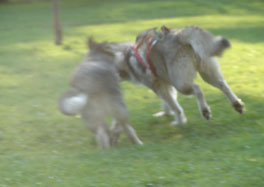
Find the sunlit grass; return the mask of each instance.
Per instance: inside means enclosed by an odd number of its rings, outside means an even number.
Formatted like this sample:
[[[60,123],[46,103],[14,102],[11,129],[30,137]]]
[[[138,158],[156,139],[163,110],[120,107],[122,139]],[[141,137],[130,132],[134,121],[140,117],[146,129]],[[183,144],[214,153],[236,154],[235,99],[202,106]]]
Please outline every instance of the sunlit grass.
[[[101,3],[92,0],[64,1],[61,5],[61,13],[64,35],[63,46],[53,46],[53,39],[51,6],[48,1],[36,1],[32,3],[10,0],[15,3],[0,5],[0,172],[0,186],[198,186],[263,186],[264,160],[263,140],[264,132],[264,68],[263,1],[205,1],[201,0],[181,1],[105,1]],[[247,111],[244,115],[237,114],[231,107],[224,95],[218,90],[206,84],[198,76],[197,81],[201,86],[213,113],[212,121],[207,122],[200,116],[195,98],[179,95],[179,101],[183,107],[188,118],[188,125],[181,127],[173,127],[169,125],[173,117],[153,118],[152,114],[160,110],[160,101],[154,93],[143,87],[136,87],[129,83],[122,83],[123,92],[130,115],[130,122],[136,129],[145,146],[139,147],[131,145],[126,137],[122,136],[120,144],[117,148],[103,151],[97,149],[93,138],[79,117],[64,117],[57,109],[57,98],[67,87],[74,68],[82,59],[87,50],[86,43],[87,37],[91,36],[100,41],[134,41],[136,34],[145,29],[161,25],[165,23],[168,27],[181,28],[187,25],[197,25],[209,30],[216,35],[222,35],[230,39],[232,46],[219,61],[226,80],[235,93],[245,102]]]

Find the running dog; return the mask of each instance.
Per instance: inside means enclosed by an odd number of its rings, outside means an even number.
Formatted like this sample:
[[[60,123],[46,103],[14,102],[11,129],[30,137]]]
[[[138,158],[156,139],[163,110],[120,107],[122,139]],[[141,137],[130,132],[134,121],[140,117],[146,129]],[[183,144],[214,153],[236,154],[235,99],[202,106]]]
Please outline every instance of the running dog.
[[[140,83],[151,89],[163,100],[164,112],[156,115],[165,114],[169,114],[171,109],[175,115],[175,121],[172,122],[173,125],[183,124],[187,122],[184,112],[177,100],[176,94],[176,90],[185,95],[195,95],[201,115],[208,121],[211,117],[211,111],[206,101],[203,93],[199,86],[193,83],[198,71],[204,81],[215,87],[220,89],[226,96],[236,111],[240,113],[244,113],[244,103],[234,94],[225,81],[222,74],[218,63],[215,56],[222,56],[224,50],[231,46],[230,42],[226,39],[220,36],[214,36],[207,31],[198,27],[191,26],[180,29],[168,29],[163,25],[158,33],[157,28],[149,29],[139,34],[136,40],[136,44],[128,43],[108,43],[108,45],[115,53],[116,58],[115,65],[118,72],[122,80],[128,80]]]
[[[135,72],[135,76],[140,75],[145,71],[148,78],[144,80],[148,83],[144,83],[158,94],[175,114],[177,120],[173,124],[182,124],[186,122],[186,119],[182,109],[177,101],[173,96],[172,87],[176,88],[177,91],[185,95],[194,95],[197,100],[199,109],[203,117],[208,120],[211,118],[211,112],[203,93],[199,86],[199,85],[193,83],[198,71],[204,81],[221,90],[226,96],[231,104],[237,112],[242,113],[245,111],[243,102],[231,90],[224,79],[215,56],[221,57],[225,49],[231,46],[230,42],[226,39],[220,36],[214,36],[207,31],[198,27],[191,26],[180,29],[168,29],[164,25],[158,33],[155,28],[144,31],[137,36],[136,44],[130,51],[129,58],[130,69]],[[134,68],[136,61],[143,61],[136,66],[141,66],[142,71],[138,68]]]

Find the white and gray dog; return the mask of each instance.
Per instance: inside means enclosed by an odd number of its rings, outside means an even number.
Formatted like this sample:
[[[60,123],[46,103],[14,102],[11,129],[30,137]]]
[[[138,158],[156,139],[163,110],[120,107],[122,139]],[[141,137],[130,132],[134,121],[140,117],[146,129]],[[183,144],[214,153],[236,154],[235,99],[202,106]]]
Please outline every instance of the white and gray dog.
[[[114,50],[117,58],[116,62],[116,68],[120,75],[121,79],[141,83],[154,91],[163,101],[164,111],[162,114],[169,114],[171,109],[175,115],[175,121],[171,122],[174,125],[186,123],[187,119],[182,108],[177,101],[176,90],[185,95],[194,95],[197,100],[199,109],[203,117],[208,120],[211,118],[211,112],[203,93],[199,86],[193,82],[198,72],[204,80],[211,85],[220,89],[225,94],[236,111],[240,113],[244,113],[244,104],[232,91],[224,80],[215,56],[222,56],[225,49],[230,47],[230,42],[226,39],[220,36],[215,37],[207,31],[198,27],[191,26],[180,29],[169,29],[162,25],[160,32],[155,28],[144,31],[137,36],[136,44],[126,43],[109,43],[110,48]]]
[[[142,144],[135,131],[128,123],[128,112],[121,93],[119,83],[119,78],[114,65],[116,59],[115,55],[106,43],[96,43],[90,38],[89,43],[90,52],[85,57],[83,61],[79,64],[74,74],[68,90],[62,94],[59,100],[59,108],[61,112],[67,115],[73,115],[80,114],[91,132],[95,134],[97,143],[100,147],[107,148],[116,144],[120,134],[123,130],[134,144]],[[105,119],[110,115],[115,121],[111,129],[107,124]]]

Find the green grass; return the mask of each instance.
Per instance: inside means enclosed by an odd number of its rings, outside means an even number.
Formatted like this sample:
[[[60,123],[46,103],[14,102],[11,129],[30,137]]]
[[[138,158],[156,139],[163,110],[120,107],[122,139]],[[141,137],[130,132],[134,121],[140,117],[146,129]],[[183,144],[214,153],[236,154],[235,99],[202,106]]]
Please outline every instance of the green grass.
[[[61,16],[64,34],[64,44],[60,46],[53,46],[52,13],[49,1],[25,1],[11,0],[10,4],[0,4],[0,186],[64,186],[114,186],[199,186],[203,187],[222,186],[264,186],[264,120],[263,116],[264,110],[264,2],[260,0],[223,0],[157,1],[141,0],[99,1],[91,0],[61,1]],[[237,114],[220,91],[206,84],[198,77],[197,82],[201,85],[213,113],[213,119],[207,122],[200,116],[195,99],[191,97],[178,96],[188,118],[188,124],[179,128],[168,125],[173,118],[152,118],[152,114],[160,110],[160,100],[150,91],[143,87],[136,87],[128,83],[122,83],[123,91],[130,114],[130,121],[146,145],[140,147],[131,145],[125,136],[121,137],[120,145],[116,148],[105,150],[98,150],[92,137],[80,118],[63,116],[57,109],[57,98],[66,89],[74,67],[79,63],[86,51],[86,38],[91,35],[99,40],[120,41],[135,40],[135,36],[142,30],[164,24],[171,27],[179,28],[189,25],[197,25],[230,39],[232,47],[219,62],[226,80],[234,91],[245,102],[247,111],[244,115]]]

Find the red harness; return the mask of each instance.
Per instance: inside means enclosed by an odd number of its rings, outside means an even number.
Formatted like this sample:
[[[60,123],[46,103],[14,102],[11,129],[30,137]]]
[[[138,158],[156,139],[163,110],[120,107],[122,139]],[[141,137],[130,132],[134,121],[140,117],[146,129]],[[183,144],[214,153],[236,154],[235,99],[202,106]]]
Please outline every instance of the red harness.
[[[154,66],[152,62],[149,57],[151,50],[155,44],[156,44],[157,40],[155,40],[151,41],[151,42],[148,46],[146,54],[146,57],[150,68],[152,72],[156,77],[157,75],[156,68]]]
[[[156,44],[157,40],[153,40],[154,36],[145,36],[147,37],[143,38],[137,46],[131,46],[131,47],[138,62],[142,63],[141,64],[144,68],[148,68],[147,64],[144,61],[140,55],[139,56],[138,50],[147,39],[147,44],[146,59],[150,69],[152,73],[156,76],[157,76],[157,73],[155,68],[152,62],[149,57],[151,50],[155,44]]]
[[[166,35],[170,30],[164,25],[160,27],[161,31],[160,32],[156,32],[155,35],[151,36],[146,36],[141,40],[137,46],[131,46],[131,47],[138,62],[142,63],[141,64],[145,69],[149,67],[152,73],[156,76],[158,76],[157,73],[157,72],[151,60],[150,59],[150,53],[153,47],[156,43],[157,41],[165,39],[163,38],[165,33]],[[146,63],[145,63],[143,58],[139,55],[138,50],[142,45],[145,41],[147,41],[146,58],[148,65],[148,67]]]
[[[147,68],[147,66],[144,61],[140,56],[138,53],[138,52],[137,48],[133,45],[131,47],[137,60],[139,61],[144,68]]]

